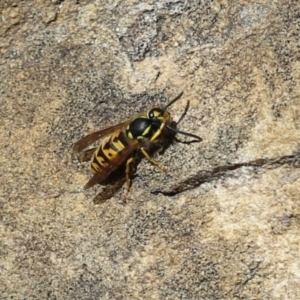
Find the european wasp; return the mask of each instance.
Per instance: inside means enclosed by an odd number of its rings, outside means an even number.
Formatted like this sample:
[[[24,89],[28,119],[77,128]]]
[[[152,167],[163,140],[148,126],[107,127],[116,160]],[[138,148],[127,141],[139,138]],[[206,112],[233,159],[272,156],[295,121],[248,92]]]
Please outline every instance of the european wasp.
[[[123,200],[125,202],[131,186],[131,177],[135,167],[134,163],[138,153],[141,153],[149,162],[158,167],[166,173],[166,169],[157,162],[151,158],[150,152],[153,145],[157,145],[165,139],[169,137],[173,137],[177,134],[185,135],[193,138],[199,142],[203,140],[196,135],[178,130],[176,127],[179,122],[172,121],[170,113],[166,110],[184,94],[181,93],[163,108],[154,108],[132,119],[90,134],[76,142],[73,147],[73,152],[78,153],[99,139],[106,137],[93,154],[91,162],[91,170],[93,175],[83,188],[88,189],[98,183],[104,183],[110,175],[121,168],[125,169],[127,188]]]

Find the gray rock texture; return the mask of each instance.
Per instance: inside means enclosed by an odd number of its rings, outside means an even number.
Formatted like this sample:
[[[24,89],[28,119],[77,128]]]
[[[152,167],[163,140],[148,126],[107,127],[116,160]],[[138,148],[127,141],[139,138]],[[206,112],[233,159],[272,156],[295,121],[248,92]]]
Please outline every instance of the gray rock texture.
[[[300,1],[258,1],[199,1],[163,0],[159,1],[47,0],[12,1],[2,0],[0,4],[0,208],[0,299],[300,299],[300,17]],[[92,199],[103,190],[99,185],[84,192],[81,188],[91,176],[88,163],[79,162],[72,152],[72,144],[84,135],[118,123],[155,106],[163,106],[182,91],[184,96],[169,109],[173,118],[178,121],[189,99],[190,107],[178,128],[202,136],[202,143],[171,143],[162,156],[156,153],[155,158],[169,170],[167,176],[144,159],[139,163],[126,204],[122,204],[125,183],[110,200],[96,206]],[[177,135],[184,142],[190,138]]]

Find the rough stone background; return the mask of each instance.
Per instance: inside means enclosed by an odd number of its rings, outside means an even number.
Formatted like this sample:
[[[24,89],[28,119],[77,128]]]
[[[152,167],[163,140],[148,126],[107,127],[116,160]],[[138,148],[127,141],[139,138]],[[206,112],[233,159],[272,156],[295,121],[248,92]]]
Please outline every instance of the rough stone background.
[[[158,1],[88,1],[54,0],[11,1],[1,0],[0,5],[1,14],[0,37],[0,148],[0,206],[0,299],[300,299],[300,2],[267,0],[203,1],[164,0]],[[140,163],[126,206],[122,205],[121,197],[124,188],[103,205],[94,205],[92,199],[101,189],[100,185],[82,193],[80,189],[90,176],[88,163],[80,163],[71,154],[72,144],[84,135],[124,120],[155,105],[164,105],[183,90],[185,95],[169,109],[175,120],[179,118],[188,99],[192,104],[179,129],[201,135],[203,143],[184,144],[172,143],[164,154],[155,158],[170,170],[167,176],[144,160]]]

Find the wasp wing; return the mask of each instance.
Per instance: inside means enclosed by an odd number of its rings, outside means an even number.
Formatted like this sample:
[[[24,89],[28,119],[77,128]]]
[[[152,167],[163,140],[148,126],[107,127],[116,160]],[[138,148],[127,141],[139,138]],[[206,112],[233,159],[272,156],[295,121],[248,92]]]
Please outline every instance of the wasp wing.
[[[117,130],[125,128],[131,121],[132,120],[129,120],[118,124],[114,126],[109,127],[105,129],[92,133],[84,137],[76,142],[73,147],[73,151],[74,153],[78,153],[96,141],[116,131]]]
[[[126,146],[123,150],[120,151],[113,157],[103,165],[99,172],[96,172],[93,176],[86,184],[83,189],[87,189],[95,185],[95,184],[103,182],[111,173],[123,164],[138,147],[140,143],[136,140],[132,140],[130,144]]]

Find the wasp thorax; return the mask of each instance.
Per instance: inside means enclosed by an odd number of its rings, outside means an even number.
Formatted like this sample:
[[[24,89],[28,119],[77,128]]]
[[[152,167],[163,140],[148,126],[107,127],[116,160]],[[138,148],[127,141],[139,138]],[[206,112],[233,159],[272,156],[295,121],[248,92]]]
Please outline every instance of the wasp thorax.
[[[155,109],[150,110],[146,115],[139,117],[133,120],[128,126],[126,130],[126,132],[127,136],[131,139],[141,139],[146,138],[151,139],[155,134],[155,133],[161,129],[161,126],[164,121],[164,117],[165,113],[164,111],[158,108],[153,108]]]
[[[134,119],[128,126],[126,132],[127,136],[131,139],[136,139],[148,136],[151,129],[151,121],[147,118],[142,118],[141,117]]]

